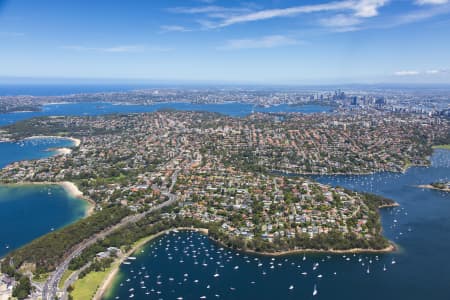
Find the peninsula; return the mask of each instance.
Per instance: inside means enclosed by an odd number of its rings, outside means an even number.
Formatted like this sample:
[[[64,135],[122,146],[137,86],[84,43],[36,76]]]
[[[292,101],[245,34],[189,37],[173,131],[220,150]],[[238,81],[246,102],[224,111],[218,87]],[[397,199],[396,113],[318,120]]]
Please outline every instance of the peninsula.
[[[436,182],[426,185],[422,185],[418,186],[421,188],[425,188],[438,190],[446,192],[450,192],[450,182]]]

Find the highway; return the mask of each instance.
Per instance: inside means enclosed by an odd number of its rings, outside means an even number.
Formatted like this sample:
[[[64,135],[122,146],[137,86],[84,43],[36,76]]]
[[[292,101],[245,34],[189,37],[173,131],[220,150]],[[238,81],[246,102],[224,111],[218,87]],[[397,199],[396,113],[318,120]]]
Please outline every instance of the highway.
[[[70,261],[81,254],[84,249],[94,244],[99,240],[104,238],[116,230],[129,224],[139,221],[147,215],[164,207],[170,206],[176,202],[176,195],[172,194],[171,192],[176,182],[179,170],[176,170],[172,175],[172,183],[170,187],[166,192],[160,193],[168,198],[168,200],[142,213],[126,217],[117,224],[102,231],[96,234],[79,244],[64,260],[50,276],[44,285],[42,292],[42,300],[50,300],[57,299],[58,285],[64,273],[68,268]]]

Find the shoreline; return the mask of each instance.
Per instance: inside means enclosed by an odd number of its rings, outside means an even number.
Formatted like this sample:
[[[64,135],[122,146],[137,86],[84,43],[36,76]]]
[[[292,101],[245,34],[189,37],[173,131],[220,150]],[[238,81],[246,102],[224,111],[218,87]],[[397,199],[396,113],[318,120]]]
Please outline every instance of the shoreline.
[[[443,189],[435,187],[434,186],[430,184],[425,184],[427,185],[418,185],[416,186],[417,188],[428,189],[440,191],[445,192],[450,192],[450,189]]]
[[[252,250],[239,250],[232,249],[235,251],[257,255],[272,257],[276,257],[292,255],[303,254],[353,254],[364,253],[368,254],[387,253],[396,252],[397,248],[392,242],[388,247],[381,249],[373,249],[355,248],[343,250],[330,249],[326,250],[320,249],[304,249],[290,250],[275,252],[260,252]],[[214,240],[212,240],[222,245],[222,243]]]
[[[338,250],[330,249],[326,250],[318,249],[299,249],[274,252],[260,252],[252,250],[234,249],[229,248],[223,243],[212,238],[208,234],[208,229],[204,228],[197,228],[182,227],[178,228],[173,228],[165,230],[137,241],[135,245],[128,252],[124,254],[114,262],[114,267],[101,284],[93,298],[93,300],[101,300],[102,298],[114,282],[115,279],[123,262],[130,256],[134,254],[145,245],[160,236],[177,230],[180,231],[195,231],[208,237],[212,241],[233,251],[255,255],[271,257],[276,257],[303,254],[356,254],[360,253],[375,254],[391,253],[397,251],[398,247],[393,242],[389,241],[389,246],[382,249],[371,249],[355,248],[343,250]]]
[[[87,205],[85,213],[85,217],[92,215],[96,204],[93,200],[83,194],[74,183],[67,181],[57,182],[53,182],[46,181],[42,182],[29,182],[7,183],[0,183],[0,185],[7,186],[38,186],[36,185],[49,186],[54,185],[61,186],[70,197],[75,198],[81,199],[87,203]]]
[[[25,140],[42,139],[49,138],[64,139],[71,140],[73,143],[74,144],[73,147],[77,147],[81,144],[81,140],[73,137],[55,136],[43,136],[37,135],[39,136],[32,136],[24,138],[22,139]]]
[[[378,209],[391,208],[395,207],[399,207],[400,205],[399,203],[395,202],[393,203],[387,204],[383,204],[379,206],[378,205]]]
[[[69,148],[57,148],[56,151],[56,155],[67,155],[71,153],[73,151]]]

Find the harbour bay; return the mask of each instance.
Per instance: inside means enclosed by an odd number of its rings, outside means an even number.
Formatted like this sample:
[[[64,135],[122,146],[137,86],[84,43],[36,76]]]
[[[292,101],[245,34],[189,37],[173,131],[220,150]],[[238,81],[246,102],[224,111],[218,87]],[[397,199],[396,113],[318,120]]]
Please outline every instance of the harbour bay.
[[[22,184],[18,185],[0,185],[0,257],[17,248],[51,231],[73,222],[85,216],[88,208],[87,202],[69,193],[60,185],[45,185]],[[14,142],[0,142],[0,167],[4,167],[11,163],[22,160],[42,159],[58,153],[57,149],[72,147],[74,142],[68,139],[52,138],[37,138]]]
[[[90,116],[110,114],[122,114],[152,112],[162,110],[202,111],[215,112],[234,117],[243,117],[255,112],[270,112],[274,113],[287,112],[312,113],[331,112],[334,108],[327,106],[315,105],[288,105],[286,104],[274,106],[264,107],[255,106],[251,104],[239,103],[211,104],[195,104],[182,102],[164,103],[159,103],[148,105],[131,105],[102,102],[88,102],[86,103],[62,103],[48,104],[43,106],[41,111],[33,112],[20,112],[0,114],[0,126],[11,124],[23,120],[35,117],[52,116]]]

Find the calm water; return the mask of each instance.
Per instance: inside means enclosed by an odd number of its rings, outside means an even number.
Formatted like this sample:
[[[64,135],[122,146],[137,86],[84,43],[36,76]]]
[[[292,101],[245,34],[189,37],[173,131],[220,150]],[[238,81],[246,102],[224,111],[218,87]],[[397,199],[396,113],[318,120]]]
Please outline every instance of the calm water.
[[[72,198],[59,186],[0,186],[0,257],[11,250],[21,246],[40,236],[50,232],[52,228],[56,229],[68,224],[84,216],[87,204],[83,200]],[[37,159],[51,156],[56,153],[47,149],[51,148],[68,147],[73,145],[72,141],[64,139],[59,139],[36,139],[17,142],[0,142],[0,167],[3,167],[12,162],[22,160]]]
[[[201,104],[179,103],[163,103],[151,105],[118,105],[110,103],[94,102],[96,103],[51,104],[44,106],[42,111],[38,112],[23,112],[0,114],[0,126],[14,123],[18,121],[41,116],[80,116],[87,115],[91,116],[118,113],[133,113],[152,112],[163,109],[173,109],[187,111],[204,111],[221,113],[229,116],[240,117],[250,114],[253,110],[256,112],[296,112],[307,113],[328,112],[333,111],[331,107],[316,105],[307,105],[297,106],[281,105],[269,107],[255,107],[250,104],[237,103],[217,104]]]
[[[0,142],[0,168],[2,168],[9,164],[13,162],[24,160],[38,159],[48,157],[55,154],[54,148],[71,147],[74,143],[70,140],[66,139],[48,138],[43,139],[31,139],[18,142]]]
[[[222,248],[200,234],[183,232],[166,235],[148,244],[130,265],[122,265],[115,284],[105,299],[128,299],[132,293],[136,299],[154,298],[173,299],[180,297],[187,299],[198,299],[203,296],[212,299],[308,299],[445,299],[450,299],[450,261],[447,256],[450,251],[450,194],[432,190],[423,190],[414,186],[450,178],[450,151],[437,150],[432,158],[433,164],[430,168],[413,167],[404,174],[383,173],[365,176],[330,176],[316,177],[319,181],[363,191],[374,192],[394,199],[401,204],[400,208],[385,209],[381,213],[386,236],[397,243],[401,249],[396,253],[379,255],[306,255],[305,261],[302,255],[284,257],[275,259],[239,253]],[[313,285],[317,285],[318,295],[313,297]],[[220,275],[214,278],[216,272]]]
[[[0,257],[13,249],[17,248],[44,234],[68,224],[84,216],[86,209],[86,202],[75,198],[69,197],[63,188],[58,186],[0,186]]]

